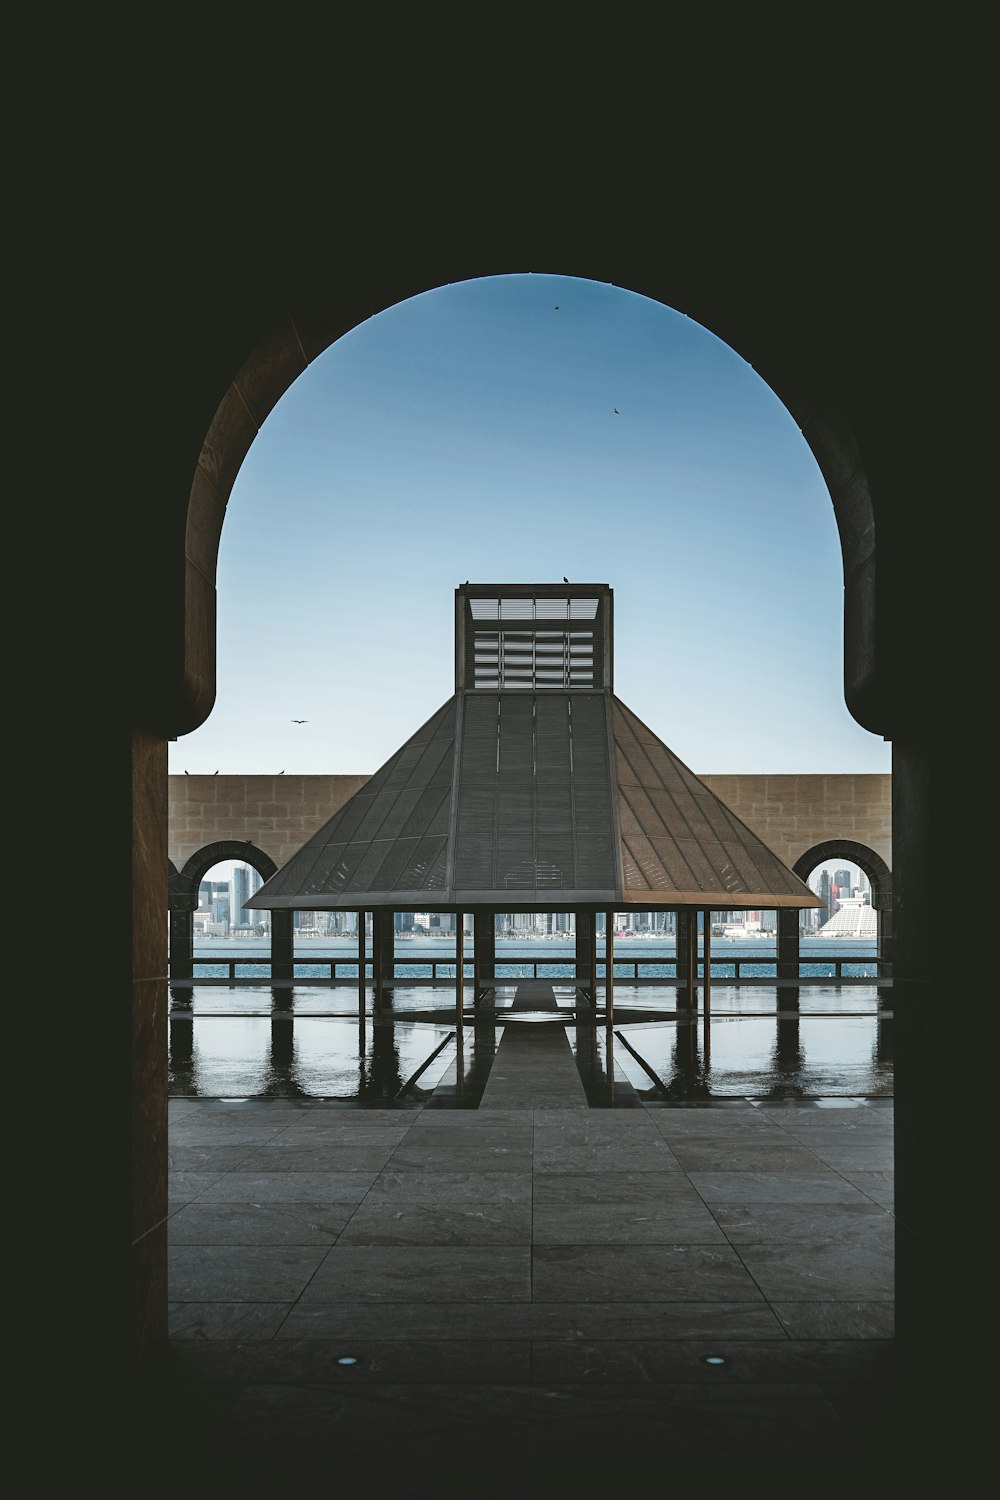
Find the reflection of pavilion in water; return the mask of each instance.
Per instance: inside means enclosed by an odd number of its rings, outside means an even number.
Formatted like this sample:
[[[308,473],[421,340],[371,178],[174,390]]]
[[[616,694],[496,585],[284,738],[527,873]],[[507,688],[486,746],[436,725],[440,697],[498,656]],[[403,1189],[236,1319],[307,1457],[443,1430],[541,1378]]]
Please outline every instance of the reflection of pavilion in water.
[[[392,1011],[391,1004],[377,1016],[367,1007],[357,1017],[327,1017],[326,1045],[339,1047],[335,1068],[327,1069],[297,1046],[297,1035],[316,1023],[315,1015],[295,1015],[287,990],[275,990],[273,1010],[252,1018],[261,1031],[259,1053],[241,1076],[227,1055],[225,1094],[267,1099],[320,1099],[348,1108],[479,1108],[490,1082],[502,1042],[516,1016],[511,1001],[520,992],[531,997],[521,1005],[520,1019],[534,1023],[535,1040],[548,1042],[555,1066],[572,1068],[581,1096],[591,1108],[628,1108],[640,1105],[709,1103],[736,1097],[768,1102],[840,1095],[892,1093],[892,1028],[890,1012],[858,1013],[852,1019],[866,1028],[867,1064],[851,1073],[817,1026],[842,1027],[844,1018],[802,1017],[796,1011],[779,1010],[772,1014],[773,1038],[767,1056],[752,1055],[734,1069],[732,1047],[713,1063],[711,1018],[679,1012],[629,1012],[626,1024],[608,1029],[596,1006],[571,1006],[572,989],[557,994],[550,985],[533,983],[501,993],[501,1005],[474,1009],[461,1026],[427,1025],[429,1014],[443,1022],[451,1012]],[[173,1097],[219,1097],[210,1068],[195,1048],[197,1018],[182,996],[170,1015],[170,1086]],[[767,1015],[718,1017],[713,1025],[729,1028],[763,1027]]]

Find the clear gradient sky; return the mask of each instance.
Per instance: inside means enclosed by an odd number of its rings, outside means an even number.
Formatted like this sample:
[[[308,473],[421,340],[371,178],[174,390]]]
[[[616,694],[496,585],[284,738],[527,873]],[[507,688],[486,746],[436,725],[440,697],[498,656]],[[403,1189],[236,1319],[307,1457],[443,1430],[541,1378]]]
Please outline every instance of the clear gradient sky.
[[[171,773],[372,774],[454,691],[454,587],[475,582],[604,582],[615,590],[615,692],[695,773],[889,773],[890,746],[852,721],[843,698],[842,560],[831,501],[809,449],[785,408],[741,356],[688,317],[618,287],[536,273],[495,277],[445,286],[388,309],[339,340],[310,366],[270,413],[236,480],[223,529],[218,572],[218,698],[206,725],[170,745]]]

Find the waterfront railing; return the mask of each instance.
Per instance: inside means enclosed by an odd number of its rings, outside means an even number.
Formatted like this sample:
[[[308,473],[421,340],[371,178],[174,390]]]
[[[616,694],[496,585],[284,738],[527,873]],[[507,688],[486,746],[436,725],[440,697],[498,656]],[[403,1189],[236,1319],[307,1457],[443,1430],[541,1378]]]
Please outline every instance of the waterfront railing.
[[[884,982],[891,979],[891,963],[871,954],[840,953],[827,959],[814,955],[799,955],[795,983],[861,983]],[[259,957],[226,956],[211,957],[195,955],[193,978],[172,981],[180,984],[271,983],[271,958],[265,954]],[[514,954],[497,961],[492,972],[479,974],[482,985],[504,985],[522,979],[578,982],[578,967],[572,959],[549,960]],[[709,960],[711,983],[774,983],[778,977],[778,959],[769,955],[712,955]],[[304,984],[345,985],[358,983],[358,959],[341,956],[311,956],[293,960],[293,981]],[[414,961],[397,958],[383,983],[407,987],[439,984],[456,978],[456,956]],[[684,984],[675,962],[658,958],[616,959],[612,967],[615,979],[643,986],[676,986]],[[474,964],[464,963],[464,975],[470,982],[476,979]],[[606,964],[597,962],[597,981],[606,979]],[[704,981],[704,959],[698,957],[697,978]],[[370,959],[365,966],[366,977],[375,979]],[[207,969],[226,971],[221,975],[204,973]]]

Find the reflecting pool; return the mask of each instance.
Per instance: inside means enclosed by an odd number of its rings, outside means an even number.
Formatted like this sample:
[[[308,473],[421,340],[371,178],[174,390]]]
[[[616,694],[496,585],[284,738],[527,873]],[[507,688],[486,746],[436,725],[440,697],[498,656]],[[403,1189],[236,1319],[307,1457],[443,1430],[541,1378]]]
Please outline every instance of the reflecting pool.
[[[459,1029],[453,987],[393,988],[376,1016],[370,987],[361,1012],[356,989],[252,986],[175,988],[168,1017],[170,1097],[320,1099],[356,1108],[477,1107],[506,1027],[541,1023],[563,1027],[591,1107],[690,1104],[736,1099],[891,1098],[893,1090],[891,993],[872,985],[799,987],[797,1011],[790,992],[777,986],[712,986],[709,1011],[678,1012],[676,991],[617,985],[611,1027],[602,1009],[579,1004],[573,986],[555,987],[553,1009],[537,1013],[513,1008],[514,987],[497,990],[494,1002],[474,1007],[469,985]]]

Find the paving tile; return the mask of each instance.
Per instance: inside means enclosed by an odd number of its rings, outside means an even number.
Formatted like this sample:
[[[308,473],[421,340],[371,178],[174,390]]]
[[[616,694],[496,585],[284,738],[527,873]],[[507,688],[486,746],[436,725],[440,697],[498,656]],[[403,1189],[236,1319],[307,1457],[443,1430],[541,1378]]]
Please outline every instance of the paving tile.
[[[304,1301],[400,1301],[425,1300],[429,1302],[530,1300],[531,1293],[531,1262],[528,1248],[504,1246],[336,1246],[329,1253],[302,1293]]]
[[[527,1245],[531,1236],[532,1211],[527,1199],[522,1202],[437,1204],[368,1202],[355,1210],[338,1243],[342,1245]]]
[[[412,1166],[405,1171],[384,1170],[375,1180],[371,1189],[371,1202],[388,1201],[428,1204],[461,1202],[526,1203],[531,1200],[532,1178],[529,1172],[498,1171],[480,1172],[459,1171],[441,1172]]]
[[[307,1141],[317,1138],[355,1140],[362,1144],[379,1144],[404,1138],[422,1117],[421,1112],[396,1111],[390,1119],[373,1119],[371,1111],[356,1111],[352,1110],[320,1115],[306,1114],[291,1121],[283,1128],[282,1139]]]
[[[436,1303],[330,1304],[300,1301],[291,1309],[276,1337],[306,1339],[403,1338],[422,1339],[475,1338],[484,1341],[496,1339],[625,1339],[768,1338],[784,1340],[788,1335],[770,1307],[755,1293],[755,1301],[504,1303],[451,1303],[445,1308]]]
[[[684,1173],[678,1169],[671,1171],[643,1171],[563,1172],[553,1171],[535,1174],[533,1181],[533,1200],[536,1207],[583,1203],[598,1204],[639,1204],[682,1201],[701,1206],[702,1200]]]
[[[289,1302],[301,1295],[329,1251],[320,1247],[280,1246],[179,1246],[170,1246],[168,1257],[168,1300],[172,1302]]]
[[[558,1384],[567,1381],[702,1383],[712,1385],[752,1382],[823,1382],[828,1379],[877,1381],[886,1379],[893,1369],[892,1340],[753,1341],[723,1338],[704,1340],[666,1340],[536,1341],[532,1346],[533,1375],[537,1381]],[[709,1358],[725,1363],[706,1363]]]
[[[895,1332],[894,1301],[790,1301],[786,1302],[779,1299],[770,1305],[790,1339],[890,1339]]]
[[[508,1171],[530,1172],[532,1168],[532,1154],[530,1148],[483,1142],[473,1144],[465,1143],[454,1145],[422,1140],[414,1145],[409,1140],[395,1149],[388,1165],[392,1171],[427,1170],[441,1172],[492,1173]]]
[[[264,1123],[257,1121],[235,1125],[194,1123],[190,1125],[171,1126],[169,1130],[169,1149],[239,1149],[250,1150],[282,1140],[286,1134],[286,1127],[269,1127]]]
[[[346,1341],[305,1338],[276,1339],[250,1335],[244,1340],[213,1340],[209,1346],[181,1350],[178,1370],[204,1383],[291,1383],[325,1386],[346,1392],[356,1385],[393,1381],[420,1383],[476,1381],[531,1383],[531,1343],[530,1339],[481,1341],[474,1339],[353,1338]]]
[[[436,1122],[455,1122],[446,1126],[440,1123],[412,1131],[406,1138],[405,1146],[406,1150],[466,1149],[473,1153],[484,1147],[504,1149],[508,1151],[531,1151],[534,1139],[534,1131],[530,1115],[521,1114],[521,1125],[508,1124],[487,1130],[464,1123],[470,1112],[460,1111],[428,1110],[423,1117]]]
[[[168,1170],[174,1173],[191,1173],[202,1172],[220,1174],[230,1171],[247,1162],[260,1149],[253,1145],[171,1145],[168,1155]]]
[[[578,1109],[540,1106],[534,1112],[535,1131],[569,1129],[574,1131],[582,1128],[600,1132],[618,1131],[628,1133],[651,1123],[648,1117],[644,1118],[640,1112],[632,1109],[589,1109],[582,1117]]]
[[[682,1170],[670,1149],[661,1141],[644,1140],[637,1142],[624,1138],[616,1141],[603,1140],[569,1143],[557,1146],[536,1146],[534,1152],[534,1168],[536,1173],[598,1172],[617,1172],[623,1170],[659,1173]]]
[[[229,1302],[210,1303],[186,1301],[168,1304],[168,1337],[172,1340],[228,1340],[267,1339],[274,1338],[292,1307],[292,1302],[269,1304],[265,1303]]]
[[[634,1301],[644,1297],[657,1300],[706,1300],[751,1301],[759,1289],[734,1250],[727,1247],[643,1245],[594,1245],[570,1247],[540,1245],[532,1250],[532,1301]]]
[[[359,1203],[376,1179],[376,1172],[301,1172],[297,1173],[269,1172],[264,1173],[234,1171],[216,1180],[200,1195],[201,1201],[238,1203],[273,1202]]]
[[[489,1135],[509,1129],[517,1131],[525,1129],[525,1122],[520,1112],[483,1107],[478,1109],[442,1115],[434,1113],[422,1112],[416,1116],[413,1126],[414,1131],[420,1133],[442,1129],[477,1130]],[[528,1129],[532,1128],[529,1121]]]
[[[860,1234],[875,1225],[877,1232],[884,1233],[886,1211],[872,1202],[861,1200],[848,1203],[714,1203],[711,1211],[730,1242],[734,1244],[784,1243],[804,1239],[812,1241],[824,1236],[838,1243],[841,1236]]]
[[[274,1202],[257,1204],[211,1203],[190,1203],[173,1216],[170,1226],[170,1245],[332,1245],[355,1212],[354,1204],[324,1204],[289,1202]]]
[[[760,1171],[736,1172],[690,1172],[690,1181],[706,1203],[748,1203],[752,1202],[801,1203],[849,1203],[861,1201],[861,1192],[833,1171],[809,1173],[776,1173]]]
[[[397,1147],[395,1143],[373,1144],[356,1144],[348,1140],[332,1145],[324,1141],[307,1144],[294,1143],[258,1148],[239,1165],[240,1170],[255,1172],[311,1173],[316,1172],[363,1172],[376,1173],[389,1161]]]
[[[185,1172],[170,1172],[168,1176],[168,1210],[172,1214],[186,1204],[200,1197],[205,1190],[223,1178],[225,1174],[219,1171],[205,1172]]]
[[[698,1141],[709,1139],[734,1140],[742,1142],[745,1138],[781,1140],[783,1135],[780,1125],[773,1118],[751,1110],[739,1114],[734,1111],[661,1109],[649,1111],[648,1119],[665,1140]]]
[[[817,1144],[811,1147],[816,1158],[839,1171],[869,1171],[892,1172],[894,1167],[894,1157],[891,1143],[881,1144],[853,1143],[831,1145]]]
[[[890,1171],[863,1171],[852,1169],[842,1169],[841,1174],[847,1182],[872,1201],[881,1206],[890,1209],[894,1206],[894,1188],[895,1180],[894,1173]]]
[[[801,1109],[770,1116],[781,1129],[793,1136],[805,1138],[823,1138],[831,1140],[862,1140],[892,1137],[894,1129],[893,1112],[862,1109],[841,1112]]]
[[[711,1212],[695,1197],[693,1201],[676,1197],[667,1202],[622,1203],[618,1202],[597,1203],[583,1202],[545,1205],[535,1202],[533,1212],[532,1239],[535,1244],[579,1245],[610,1244],[727,1244],[727,1240]]]
[[[859,1287],[863,1287],[868,1301],[894,1297],[893,1227],[890,1221],[880,1235],[874,1225],[864,1234],[838,1236],[834,1243],[827,1239],[780,1245],[740,1245],[738,1252],[743,1263],[768,1300],[809,1300],[824,1301],[845,1298],[856,1301]]]
[[[769,1141],[765,1144],[751,1144],[744,1140],[738,1142],[714,1140],[695,1143],[674,1141],[671,1150],[682,1169],[689,1173],[710,1172],[793,1172],[808,1173],[819,1169],[816,1156],[808,1148],[788,1143]]]

